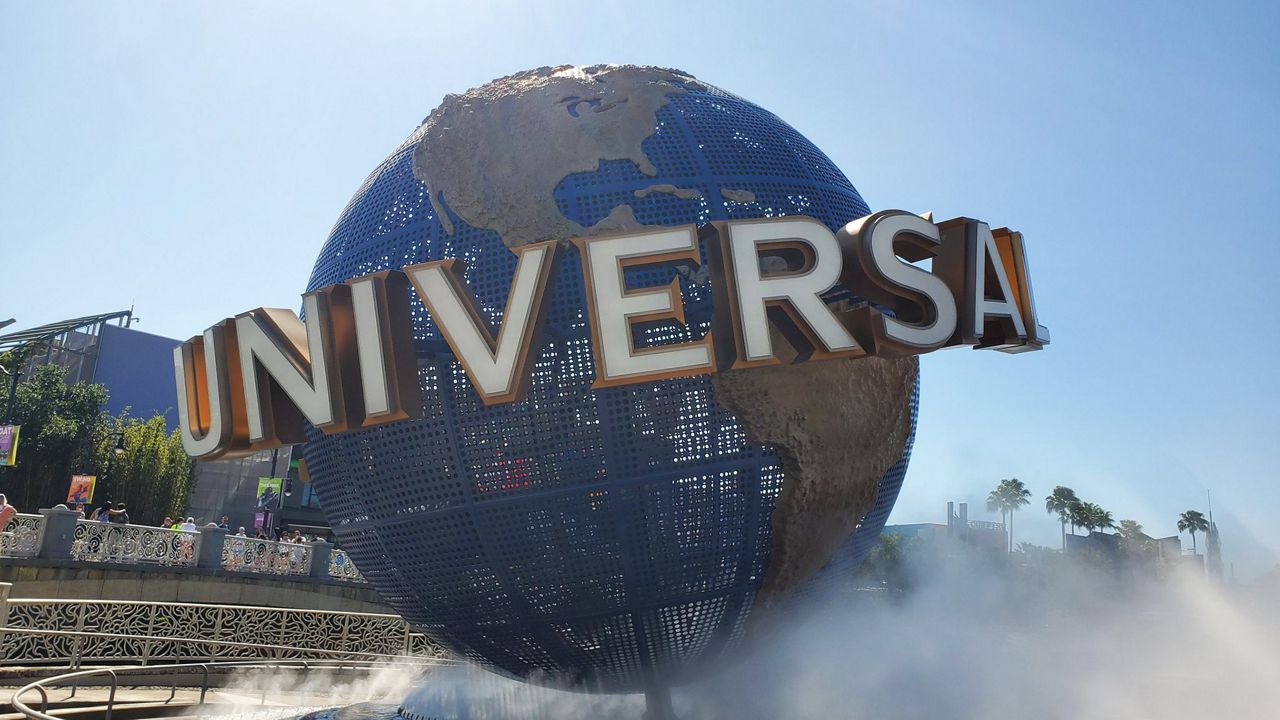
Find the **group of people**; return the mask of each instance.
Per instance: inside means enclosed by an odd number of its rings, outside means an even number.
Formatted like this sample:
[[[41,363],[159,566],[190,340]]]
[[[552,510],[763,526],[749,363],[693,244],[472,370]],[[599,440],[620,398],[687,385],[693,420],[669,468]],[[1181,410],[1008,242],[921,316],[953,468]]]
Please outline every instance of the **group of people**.
[[[166,516],[161,523],[160,527],[187,532],[195,532],[197,528],[194,518],[189,516],[184,521],[180,519],[175,521],[172,517]]]
[[[108,522],[118,524],[130,524],[130,518],[124,503],[113,503],[109,501],[102,506],[93,510],[87,519],[98,522]],[[0,530],[17,514],[16,508],[8,504],[6,496],[0,492]],[[68,508],[63,504],[56,507],[77,511],[80,519],[86,519],[86,512],[84,504],[76,504]]]
[[[255,542],[249,542],[244,527],[240,527],[227,544],[228,552],[224,556],[224,564],[230,569],[237,567],[248,567],[261,571],[280,573],[290,572],[291,566],[301,566],[307,559],[306,549],[301,546],[314,540],[305,536],[298,530],[282,534],[273,550],[269,546],[257,545],[256,541],[271,541],[265,531],[258,527]]]
[[[279,573],[292,572],[307,562],[307,549],[302,546],[321,538],[304,535],[300,529],[282,531],[274,549],[251,542],[244,526],[239,526],[234,534],[230,534],[230,518],[224,514],[216,526],[228,532],[232,541],[227,544],[222,561],[227,567],[252,568],[262,571]],[[196,534],[201,528],[193,516],[175,518],[167,515],[159,526],[175,532],[172,541],[173,557],[168,560],[191,562],[195,548]],[[125,503],[106,502],[103,506],[96,508],[86,517],[84,504],[69,508],[78,512],[81,519],[96,522],[127,525],[131,522]],[[7,503],[6,496],[0,492],[0,532],[17,516],[17,509]],[[273,541],[267,529],[258,527],[254,541]]]
[[[130,518],[124,503],[113,503],[109,501],[102,506],[93,510],[87,519],[98,522],[108,522],[118,524],[130,524]],[[83,504],[76,504],[72,509],[78,512],[81,518],[85,518],[85,509]]]
[[[128,525],[131,521],[125,503],[108,501],[101,506],[92,510],[87,516],[85,504],[75,504],[70,509],[76,511],[81,519],[98,522]],[[199,527],[194,517],[176,518],[165,516],[159,527],[187,533],[197,532]],[[277,542],[293,544],[304,544],[312,542],[320,538],[305,536],[297,528],[291,532],[283,531]],[[0,531],[17,515],[17,509],[8,503],[5,495],[0,492]],[[258,526],[254,540],[273,541],[266,529]],[[230,532],[229,516],[223,515],[216,526]],[[247,538],[246,527],[239,526],[233,537]]]

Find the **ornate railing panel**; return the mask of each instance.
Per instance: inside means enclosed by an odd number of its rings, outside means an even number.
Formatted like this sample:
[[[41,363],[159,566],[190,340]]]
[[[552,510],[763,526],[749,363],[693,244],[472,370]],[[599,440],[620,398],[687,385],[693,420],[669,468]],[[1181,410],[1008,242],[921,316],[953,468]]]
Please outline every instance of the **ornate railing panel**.
[[[254,572],[281,575],[309,575],[312,550],[311,544],[279,542],[236,536],[228,536],[225,540],[222,552],[223,567],[227,570],[237,572]]]
[[[38,554],[43,530],[44,517],[40,515],[18,513],[0,531],[0,557],[32,557]]]
[[[448,657],[448,652],[422,634],[415,632],[397,615],[220,605],[118,601],[19,599],[9,600],[8,627],[84,632],[80,637],[15,633],[0,635],[0,663],[69,663],[75,658],[125,663],[138,662],[249,658],[308,658],[324,651],[424,657]],[[180,638],[243,643],[247,646],[221,646],[208,643],[185,642]],[[105,637],[97,634],[126,635],[131,637]]]
[[[329,558],[328,573],[331,578],[360,582],[366,582],[361,574],[344,550],[332,549]]]
[[[172,529],[138,525],[128,525],[82,520],[77,523],[71,553],[73,559],[94,562],[144,563],[187,566],[194,565],[196,560],[195,549],[198,533],[184,532]]]
[[[434,641],[428,636],[422,633],[411,633],[409,636],[407,649],[405,654],[414,656],[435,657],[444,657],[448,655],[448,651]]]

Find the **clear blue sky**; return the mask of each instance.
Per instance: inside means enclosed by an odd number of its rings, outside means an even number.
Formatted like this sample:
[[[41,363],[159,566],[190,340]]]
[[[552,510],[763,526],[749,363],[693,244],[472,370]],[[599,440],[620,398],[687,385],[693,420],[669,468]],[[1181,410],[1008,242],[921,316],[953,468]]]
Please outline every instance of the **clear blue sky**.
[[[1280,195],[1280,6],[1273,3],[839,3],[809,4],[726,2],[451,3],[429,11],[416,4],[222,3],[196,7],[185,4],[0,3],[0,318],[17,317],[18,327],[135,305],[145,331],[186,338],[223,316],[257,305],[295,307],[316,253],[341,209],[368,172],[447,94],[530,66],[622,62],[676,66],[772,109],[825,149],[872,205],[976,217],[1024,230],[1030,243],[1040,308],[1055,342],[1047,352],[1016,356],[951,349],[925,358],[923,407],[916,456],[893,521],[940,521],[950,498],[978,504],[998,478],[1017,476],[1036,492],[1036,502],[1020,516],[1020,537],[1051,546],[1059,541],[1040,499],[1059,483],[1160,535],[1172,534],[1178,511],[1204,507],[1211,487],[1227,553],[1245,576],[1272,567],[1280,556],[1276,352],[1277,199]]]

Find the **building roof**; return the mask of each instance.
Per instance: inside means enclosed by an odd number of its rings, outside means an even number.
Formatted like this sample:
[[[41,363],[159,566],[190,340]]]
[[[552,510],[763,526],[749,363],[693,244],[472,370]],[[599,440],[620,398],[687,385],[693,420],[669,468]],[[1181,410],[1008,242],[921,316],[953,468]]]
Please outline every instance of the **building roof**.
[[[34,342],[50,339],[77,329],[96,325],[113,320],[132,317],[132,310],[119,311],[70,319],[0,336],[0,351],[21,347]]]

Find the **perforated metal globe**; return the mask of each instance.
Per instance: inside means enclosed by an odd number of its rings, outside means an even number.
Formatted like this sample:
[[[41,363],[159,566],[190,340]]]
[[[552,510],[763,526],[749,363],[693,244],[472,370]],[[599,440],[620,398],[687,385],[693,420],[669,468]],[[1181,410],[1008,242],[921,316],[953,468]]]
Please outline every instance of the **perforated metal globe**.
[[[484,406],[420,302],[412,302],[424,417],[337,436],[310,431],[305,457],[322,506],[344,548],[384,599],[410,622],[461,655],[512,676],[578,684],[587,689],[622,692],[682,679],[731,652],[761,607],[761,587],[784,552],[775,546],[790,451],[749,439],[744,420],[717,397],[717,380],[708,376],[596,390],[579,255],[565,244],[530,391],[521,403]],[[467,281],[494,328],[500,323],[517,257],[508,247],[539,240],[536,223],[505,227],[509,214],[558,212],[550,232],[611,230],[786,215],[811,215],[834,229],[869,212],[858,192],[822,152],[780,119],[752,103],[675,71],[625,68],[541,69],[497,81],[460,97],[453,96],[374,170],[344,210],[317,259],[308,290],[373,272],[441,258],[464,259]],[[857,565],[884,525],[906,470],[915,420],[915,367],[900,397],[910,429],[846,536],[819,564]],[[669,282],[674,271],[681,279],[688,325],[651,324],[635,334],[640,346],[698,339],[710,328],[713,295],[704,273],[693,267],[627,273],[634,287]],[[591,157],[582,142],[602,142],[597,165],[554,179],[520,178],[521,160],[561,146]],[[528,136],[534,110],[570,138]],[[485,216],[486,203],[508,204],[492,227],[478,227],[464,218]],[[640,157],[605,147],[636,129]],[[501,188],[517,187],[531,197],[500,198]],[[458,140],[473,127],[497,134]],[[801,403],[796,423],[814,422]],[[576,138],[580,121],[596,124]]]

